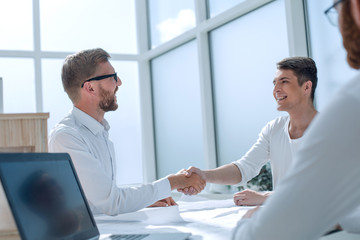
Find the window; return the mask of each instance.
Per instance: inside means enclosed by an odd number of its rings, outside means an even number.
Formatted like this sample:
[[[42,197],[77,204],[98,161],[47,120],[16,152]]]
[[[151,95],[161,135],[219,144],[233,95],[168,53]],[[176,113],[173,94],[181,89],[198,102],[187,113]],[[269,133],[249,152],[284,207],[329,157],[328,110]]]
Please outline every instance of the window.
[[[270,120],[282,114],[276,111],[272,93],[272,80],[276,71],[275,63],[290,55],[286,25],[291,17],[286,8],[288,0],[220,0],[197,1],[193,0],[152,0],[146,1],[124,0],[74,0],[11,0],[0,4],[3,13],[0,17],[0,30],[4,35],[0,40],[0,75],[3,79],[5,113],[24,112],[50,112],[49,130],[71,110],[72,104],[63,90],[60,73],[63,61],[68,54],[88,48],[102,47],[112,55],[110,60],[123,82],[118,92],[119,109],[106,115],[111,125],[110,136],[115,145],[117,158],[118,183],[123,184],[154,181],[156,170],[158,178],[192,165],[202,168],[215,167],[235,160],[245,153],[255,141],[262,127]],[[328,30],[329,25],[315,19],[323,11],[321,3],[308,1],[312,53],[319,66],[318,104],[322,107],[329,97],[328,93],[335,90],[337,85],[342,84],[339,80],[345,71],[347,76],[353,74],[344,61],[335,56],[346,56],[338,44],[332,45],[334,41],[341,41],[336,28]],[[332,67],[343,63],[344,69],[341,73],[328,67],[329,55]],[[323,78],[332,79],[323,86]],[[153,172],[143,177],[143,170]],[[144,35],[140,39],[136,38],[139,32]],[[145,125],[146,121],[154,124]],[[206,19],[206,11],[210,18]]]
[[[57,51],[74,52],[86,49],[100,47],[111,53],[136,53],[135,5],[134,0],[108,0],[104,1],[88,0],[79,0],[75,1],[69,0],[54,0],[50,1],[44,0],[40,0],[41,49],[44,51]]]
[[[238,159],[247,152],[255,142],[259,133],[267,122],[284,113],[279,113],[276,109],[276,104],[272,94],[273,86],[272,82],[276,71],[276,63],[289,55],[288,49],[284,1],[276,1],[263,7],[221,27],[211,32],[210,36],[211,42],[214,100],[215,110],[218,166],[223,165]]]
[[[61,120],[66,116],[71,109],[73,105],[66,92],[64,91],[61,78],[61,70],[64,59],[42,59],[42,78],[43,100],[43,108],[44,112],[49,112],[48,127],[48,132]]]
[[[122,184],[141,183],[143,182],[142,160],[142,148],[141,125],[140,105],[139,101],[140,97],[139,92],[138,66],[136,62],[132,61],[113,61],[111,63],[117,71],[122,83],[118,90],[117,99],[119,107],[116,111],[107,113],[105,116],[111,126],[110,137],[114,144],[117,161],[117,182]]]
[[[1,34],[0,43],[0,49],[7,50],[33,50],[33,23],[32,0],[13,0],[11,1],[1,1],[0,4],[1,13],[0,16],[0,30]]]
[[[194,8],[194,0],[149,0],[148,2],[149,8],[151,40],[152,49],[153,48],[174,38],[194,27],[196,23]]]
[[[15,0],[0,4],[1,13],[0,18],[0,26],[3,36],[0,40],[0,76],[3,80],[4,113],[37,112],[49,112],[48,131],[52,128],[68,113],[72,106],[71,102],[63,89],[61,79],[61,70],[64,59],[70,53],[89,48],[101,47],[108,51],[112,57],[110,60],[123,81],[123,86],[119,87],[118,96],[119,107],[117,111],[105,115],[111,126],[110,136],[114,141],[118,163],[117,164],[117,181],[122,184],[143,182],[142,166],[140,112],[138,78],[137,46],[135,18],[135,0],[108,0],[99,2],[94,0],[81,0],[77,1],[63,0],[48,1],[42,0]]]
[[[242,2],[244,2],[247,0],[221,0],[223,1],[215,0],[208,0],[209,16],[212,17],[213,17],[233,7]]]
[[[204,159],[202,141],[202,133],[201,116],[199,78],[196,49],[196,42],[192,41],[154,59],[152,63],[153,99],[154,109],[157,173],[157,177],[163,177],[171,173],[177,172],[181,169],[193,165],[204,168]]]
[[[3,92],[4,102],[3,106],[6,113],[24,113],[35,112],[36,105],[35,102],[35,88],[34,67],[34,63],[33,59],[19,58],[0,58],[0,73],[3,80]]]

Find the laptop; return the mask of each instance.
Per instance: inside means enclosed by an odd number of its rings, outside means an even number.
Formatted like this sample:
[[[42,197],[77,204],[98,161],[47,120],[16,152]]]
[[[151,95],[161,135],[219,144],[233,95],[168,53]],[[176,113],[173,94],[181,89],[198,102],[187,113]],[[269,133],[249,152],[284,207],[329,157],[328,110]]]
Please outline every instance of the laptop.
[[[128,239],[159,240],[163,239],[180,240],[186,239],[192,234],[183,232],[173,233],[127,234],[114,234],[100,235],[95,221],[92,214],[79,181],[70,157],[68,153],[0,153],[0,178],[19,232],[21,239],[25,240],[74,239],[72,240],[95,239]]]

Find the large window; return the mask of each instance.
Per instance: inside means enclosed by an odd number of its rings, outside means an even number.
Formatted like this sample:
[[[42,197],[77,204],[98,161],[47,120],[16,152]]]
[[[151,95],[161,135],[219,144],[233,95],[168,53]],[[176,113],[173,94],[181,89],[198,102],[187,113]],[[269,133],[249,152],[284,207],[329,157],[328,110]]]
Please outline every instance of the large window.
[[[27,112],[50,112],[50,118],[48,122],[49,130],[67,114],[72,105],[62,87],[60,74],[63,61],[68,54],[84,49],[102,47],[111,54],[111,61],[123,83],[118,92],[119,110],[105,114],[111,125],[110,136],[114,142],[117,158],[118,183],[123,184],[151,181],[192,165],[202,168],[213,168],[235,160],[245,153],[255,141],[262,127],[270,120],[283,113],[277,113],[272,95],[272,82],[276,69],[275,64],[283,58],[306,52],[306,38],[299,37],[300,27],[296,24],[304,20],[304,14],[297,14],[304,1],[300,0],[108,0],[101,1],[90,0],[14,0],[0,2],[0,30],[2,34],[0,41],[0,75],[3,79],[4,113]],[[322,15],[324,10],[332,1],[323,1],[306,1],[312,55],[318,64],[319,72],[319,86],[317,92],[316,104],[320,110],[340,85],[354,74],[345,63],[345,52],[340,46],[340,38],[337,28],[330,26]]]
[[[0,72],[3,82],[4,112],[10,113],[25,112],[23,113],[31,112],[35,112],[36,108],[35,101],[35,85],[34,68],[34,64],[33,59],[25,58],[0,58]]]
[[[62,87],[61,78],[61,68],[65,57],[69,54],[84,49],[100,47],[109,52],[112,57],[110,60],[123,82],[118,92],[119,107],[117,111],[104,115],[111,125],[110,137],[114,142],[117,159],[117,181],[122,184],[143,182],[141,143],[141,123],[139,96],[137,50],[135,16],[135,0],[108,0],[104,1],[86,0],[73,1],[69,0],[56,0],[52,1],[40,0],[15,0],[13,1],[1,1],[0,30],[2,34],[0,41],[0,76],[3,80],[4,100],[4,113],[39,112],[49,112],[48,132],[72,109],[72,104]]]
[[[0,18],[0,30],[1,34],[0,41],[0,49],[9,50],[33,50],[33,21],[32,0],[13,0],[11,1],[0,1],[0,7],[1,11]]]
[[[198,68],[196,50],[196,42],[192,41],[169,52],[154,59],[152,63],[153,95],[155,128],[156,150],[157,169],[158,177],[163,177],[167,175],[178,171],[191,165],[195,165],[204,168],[204,160],[202,138],[200,91]]]
[[[41,49],[45,51],[63,51],[72,52],[90,48],[101,47],[112,53],[136,53],[136,36],[135,13],[135,7],[134,0],[108,0],[104,1],[90,0],[78,0],[74,1],[70,0],[40,0]]]
[[[288,49],[285,12],[284,1],[276,1],[263,7],[221,27],[211,32],[211,47],[214,97],[215,107],[217,154],[218,165],[223,165],[238,159],[247,152],[255,142],[259,133],[266,123],[282,113],[277,112],[275,101],[272,94],[273,86],[272,82],[276,71],[276,63],[289,55]]]

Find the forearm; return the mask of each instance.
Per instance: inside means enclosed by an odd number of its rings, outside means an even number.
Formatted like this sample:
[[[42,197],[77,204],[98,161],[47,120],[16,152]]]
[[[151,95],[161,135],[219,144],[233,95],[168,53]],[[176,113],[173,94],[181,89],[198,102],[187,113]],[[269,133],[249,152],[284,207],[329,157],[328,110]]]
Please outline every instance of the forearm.
[[[240,182],[242,178],[241,173],[237,166],[233,164],[228,164],[223,166],[222,166],[215,169],[207,170],[203,170],[203,172],[206,182],[210,183],[221,184],[236,184]]]
[[[188,187],[183,185],[185,185],[186,177],[183,175],[179,175],[172,174],[167,177],[170,183],[171,190],[177,189],[185,187]]]
[[[196,194],[200,192],[204,189],[206,185],[206,181],[199,175],[195,173],[194,172],[191,176],[187,176],[183,173],[179,172],[180,173],[170,175],[169,174],[168,179],[170,183],[171,190],[188,188],[192,189],[190,194]]]

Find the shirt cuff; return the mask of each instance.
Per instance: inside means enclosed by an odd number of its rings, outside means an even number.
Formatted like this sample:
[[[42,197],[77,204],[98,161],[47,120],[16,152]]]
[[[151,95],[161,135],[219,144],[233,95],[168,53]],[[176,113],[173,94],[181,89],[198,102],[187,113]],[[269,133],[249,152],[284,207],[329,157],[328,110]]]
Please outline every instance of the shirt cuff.
[[[237,161],[235,161],[231,163],[234,164],[239,170],[241,174],[241,178],[242,180],[238,183],[233,185],[237,186],[241,186],[246,184],[245,178],[244,177],[244,173],[243,173],[241,164]]]
[[[152,183],[156,190],[157,188],[158,196],[158,200],[160,200],[171,196],[171,186],[169,181],[168,178],[163,178],[158,180]]]

